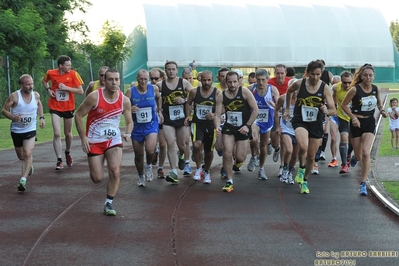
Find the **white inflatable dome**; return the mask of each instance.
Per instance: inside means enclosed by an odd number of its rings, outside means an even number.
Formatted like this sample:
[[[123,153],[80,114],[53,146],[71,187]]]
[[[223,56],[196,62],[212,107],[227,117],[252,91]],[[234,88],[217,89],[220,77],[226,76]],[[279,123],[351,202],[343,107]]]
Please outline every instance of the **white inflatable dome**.
[[[394,55],[392,41],[389,29],[380,11],[374,8],[346,6],[306,5],[299,6],[276,4],[246,4],[231,6],[216,4],[191,4],[161,5],[143,4],[146,18],[147,38],[148,67],[163,66],[167,60],[174,60],[180,65],[187,65],[194,60],[201,66],[214,67],[226,66],[237,67],[271,67],[281,63],[294,67],[305,66],[312,60],[319,59],[324,59],[327,67],[357,68],[367,62],[376,67],[394,67]]]

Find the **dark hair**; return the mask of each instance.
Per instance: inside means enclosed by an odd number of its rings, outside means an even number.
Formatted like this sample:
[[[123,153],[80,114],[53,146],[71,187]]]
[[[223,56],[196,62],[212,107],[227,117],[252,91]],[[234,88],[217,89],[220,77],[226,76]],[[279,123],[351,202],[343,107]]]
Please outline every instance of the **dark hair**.
[[[107,73],[119,73],[118,70],[110,68],[105,72],[105,76],[104,76],[106,80],[107,76]]]
[[[61,57],[60,55],[57,61],[58,67],[61,63],[62,66],[65,62],[70,61],[71,61],[71,58],[70,57],[65,55],[61,55]]]
[[[288,73],[286,75],[289,77],[291,77],[295,76],[295,69],[292,67],[287,67],[286,72]]]
[[[309,63],[306,68],[306,72],[307,74],[311,71],[316,70],[314,69],[320,68],[322,71],[324,68],[324,66],[321,61],[317,60],[318,61],[313,61],[309,62]]]

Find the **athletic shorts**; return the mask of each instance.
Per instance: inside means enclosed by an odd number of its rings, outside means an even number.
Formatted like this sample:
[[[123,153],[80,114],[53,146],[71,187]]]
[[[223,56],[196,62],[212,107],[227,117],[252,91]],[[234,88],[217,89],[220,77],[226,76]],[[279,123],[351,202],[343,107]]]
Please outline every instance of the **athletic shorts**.
[[[11,132],[11,136],[12,138],[14,147],[18,148],[23,146],[23,141],[31,138],[36,137],[36,131],[37,130],[23,133],[17,133]],[[35,139],[36,141],[36,138]]]
[[[159,127],[158,123],[154,123],[147,123],[143,124],[137,123],[134,125],[133,131],[131,134],[131,138],[136,141],[141,143],[142,141],[143,143],[146,137],[146,136],[152,133],[156,133],[156,135],[159,131]]]
[[[289,136],[291,138],[292,142],[292,144],[297,144],[298,143],[296,138],[295,135],[290,134],[285,132],[284,132],[281,134]]]
[[[292,122],[293,128],[296,129],[300,127],[301,127],[308,131],[308,137],[311,138],[318,139],[322,138],[324,134],[322,121],[310,122],[295,121],[293,118]]]
[[[123,147],[123,143],[122,142],[118,143],[113,143],[111,138],[111,140],[103,142],[98,143],[94,143],[90,144],[90,152],[88,153],[88,157],[91,157],[105,154],[106,151],[111,148],[118,147],[122,148]]]
[[[212,152],[214,150],[214,146],[216,141],[216,130],[213,128],[207,128],[200,125],[196,123],[191,123],[191,132],[192,140],[193,142],[197,141],[201,141],[203,143],[204,147],[204,151],[208,151]]]
[[[361,126],[360,128],[353,126],[351,121],[350,125],[350,133],[352,138],[361,137],[363,133],[370,133],[375,134],[375,130],[376,126],[375,124],[375,120],[374,116],[371,116],[367,118],[358,118],[359,121]]]
[[[248,133],[244,135],[237,131],[240,129],[240,128],[228,126],[230,124],[224,124],[223,128],[222,129],[222,134],[230,135],[234,135],[235,139],[235,141],[247,140],[251,138],[249,137],[252,137],[252,130],[250,126],[249,131]]]
[[[52,114],[56,114],[58,116],[62,118],[69,119],[74,117],[74,110],[70,111],[64,111],[62,112],[50,109],[50,113]]]
[[[338,117],[338,128],[340,133],[348,133],[350,132],[349,121],[344,120]]]

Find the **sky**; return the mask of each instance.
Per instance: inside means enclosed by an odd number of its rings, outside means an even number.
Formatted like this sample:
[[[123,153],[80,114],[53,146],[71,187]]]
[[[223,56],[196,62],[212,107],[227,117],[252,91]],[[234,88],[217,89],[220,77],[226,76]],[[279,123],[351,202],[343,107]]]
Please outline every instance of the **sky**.
[[[172,5],[179,3],[205,4],[214,3],[233,5],[242,5],[243,3],[252,4],[259,4],[259,0],[171,0],[136,0],[132,1],[128,0],[91,0],[93,5],[88,9],[86,14],[76,12],[73,14],[67,14],[67,19],[73,21],[84,20],[88,26],[90,30],[89,36],[96,45],[101,41],[99,34],[103,24],[107,20],[115,22],[116,25],[120,26],[125,35],[131,34],[137,25],[145,26],[145,16],[143,7],[143,3],[151,4]],[[388,26],[391,21],[399,20],[399,0],[333,0],[327,5],[346,5],[368,7],[374,8],[380,10],[384,17]],[[266,2],[270,1],[272,3],[299,5],[299,1],[301,5],[312,4],[322,5],[323,1],[317,0],[262,0]]]

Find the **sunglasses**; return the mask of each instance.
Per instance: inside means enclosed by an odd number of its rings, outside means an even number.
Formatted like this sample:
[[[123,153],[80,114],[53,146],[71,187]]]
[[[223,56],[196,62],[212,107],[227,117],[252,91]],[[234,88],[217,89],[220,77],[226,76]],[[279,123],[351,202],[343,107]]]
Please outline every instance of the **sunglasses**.
[[[344,84],[348,85],[352,82],[341,82]]]
[[[150,77],[150,80],[156,80],[160,79],[160,77]]]

